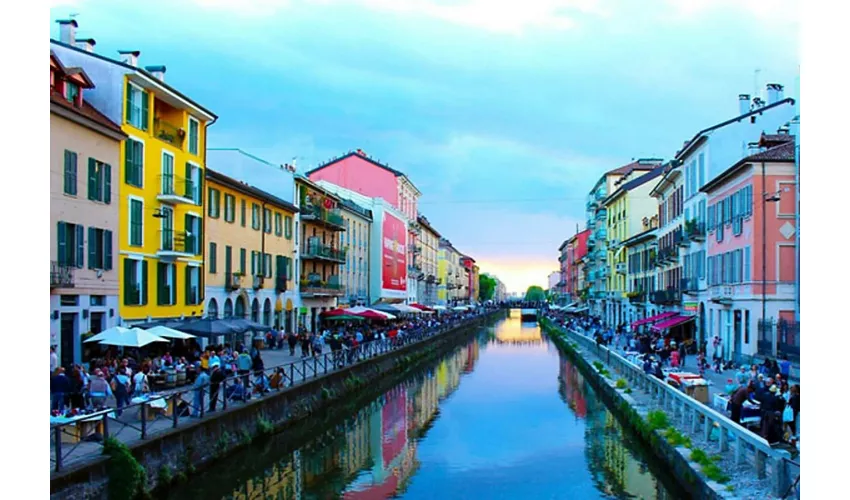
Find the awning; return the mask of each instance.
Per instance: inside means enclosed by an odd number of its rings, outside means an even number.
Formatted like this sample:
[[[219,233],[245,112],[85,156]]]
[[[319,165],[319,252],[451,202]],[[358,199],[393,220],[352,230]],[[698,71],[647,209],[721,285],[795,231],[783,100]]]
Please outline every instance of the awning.
[[[678,315],[674,312],[665,312],[636,321],[631,324],[632,328],[648,323],[652,323]]]
[[[665,330],[673,327],[678,326],[695,318],[695,316],[682,316],[676,315],[661,322],[651,327],[651,330],[659,333]]]

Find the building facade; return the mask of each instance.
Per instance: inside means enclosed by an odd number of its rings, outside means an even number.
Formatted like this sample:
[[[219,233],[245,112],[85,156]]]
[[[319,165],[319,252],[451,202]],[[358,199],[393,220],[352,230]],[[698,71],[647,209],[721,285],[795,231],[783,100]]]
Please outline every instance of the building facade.
[[[118,170],[120,166],[120,144],[127,137],[118,125],[95,109],[86,98],[95,86],[82,67],[67,67],[51,50],[50,61],[51,88],[50,93],[50,241],[51,279],[50,296],[51,318],[51,345],[56,347],[61,366],[68,367],[82,360],[83,338],[88,333],[95,334],[118,323],[119,285],[116,255],[119,221]]]
[[[119,124],[128,137],[121,145],[117,204],[119,208],[118,261],[118,279],[122,287],[119,313],[122,321],[133,323],[156,319],[202,316],[203,312],[204,251],[203,247],[204,177],[207,126],[217,119],[216,115],[166,83],[164,66],[139,66],[140,51],[120,51],[120,61],[94,53],[92,44],[81,48],[76,45],[76,21],[60,21],[61,41],[51,40],[51,48],[65,63],[84,68],[95,86],[89,93],[91,104],[112,121]],[[163,287],[170,289],[165,300],[160,301],[154,292]]]
[[[341,213],[345,222],[346,230],[340,234],[339,248],[347,248],[345,264],[342,271],[343,285],[346,290],[345,299],[341,302],[353,306],[361,305],[365,306],[371,304],[371,298],[369,286],[369,278],[371,266],[371,249],[372,215],[371,211],[349,200],[341,199],[340,203]]]
[[[707,326],[706,308],[710,300],[707,287],[707,251],[706,234],[707,212],[707,195],[700,189],[715,179],[729,167],[748,155],[757,152],[759,138],[764,131],[774,131],[788,124],[798,112],[794,100],[783,96],[783,86],[776,84],[768,84],[766,90],[767,102],[758,97],[751,99],[749,95],[743,94],[738,97],[738,108],[733,118],[700,131],[677,152],[676,160],[682,164],[684,207],[683,213],[685,242],[682,253],[682,276],[683,309],[690,314],[697,314],[696,337],[704,340]]]
[[[290,332],[295,324],[294,305],[297,301],[294,273],[295,237],[294,226],[297,210],[294,205],[262,190],[207,168],[206,173],[207,195],[205,222],[206,275],[205,284],[205,315],[212,318],[244,318]],[[158,289],[158,298],[167,292],[163,289]]]
[[[702,188],[708,202],[707,229],[707,280],[709,301],[706,316],[707,338],[721,338],[720,350],[724,358],[746,363],[753,355],[776,356],[777,351],[799,360],[799,328],[795,320],[797,263],[796,256],[797,237],[796,218],[797,211],[794,137],[787,134],[763,136],[759,143],[762,150],[737,162]]]
[[[657,313],[654,304],[649,300],[655,290],[657,245],[657,215],[645,219],[644,230],[622,242],[627,261],[626,274],[626,299],[628,303],[624,321],[629,324],[652,316]]]
[[[549,274],[547,278],[547,290],[552,294],[556,294],[561,280],[561,273],[559,269],[558,271],[554,271]]]
[[[438,278],[439,250],[440,234],[430,223],[426,217],[419,215],[417,220],[421,228],[421,231],[418,239],[421,250],[422,271],[424,274],[424,285],[420,281],[418,302],[429,306],[437,304],[437,290],[440,283]]]
[[[340,212],[340,198],[301,175],[296,175],[294,185],[296,191],[295,197],[299,211],[296,223],[296,275],[299,283],[297,325],[298,329],[302,327],[314,333],[318,331],[321,313],[336,308],[339,299],[346,296],[347,292],[342,282],[341,269],[346,261],[347,249],[340,246],[340,232],[345,232],[345,221]]]

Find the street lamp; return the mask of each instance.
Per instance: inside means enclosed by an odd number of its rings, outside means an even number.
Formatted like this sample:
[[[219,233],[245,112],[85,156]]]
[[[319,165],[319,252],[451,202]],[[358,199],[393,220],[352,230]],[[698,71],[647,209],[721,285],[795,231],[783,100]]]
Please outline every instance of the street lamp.
[[[766,329],[766,281],[767,259],[766,224],[767,215],[766,210],[767,203],[774,203],[780,201],[780,191],[772,193],[762,192],[762,280],[761,286],[762,292],[762,308],[761,325],[763,329]],[[772,342],[774,356],[775,356],[777,347],[776,342],[778,333],[774,331]],[[765,183],[765,164],[762,163],[762,189],[764,192]]]

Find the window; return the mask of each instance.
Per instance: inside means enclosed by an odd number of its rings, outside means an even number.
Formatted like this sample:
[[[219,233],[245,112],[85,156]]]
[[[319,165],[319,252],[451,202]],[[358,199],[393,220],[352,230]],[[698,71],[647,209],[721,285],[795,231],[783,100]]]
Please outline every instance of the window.
[[[125,142],[125,182],[130,185],[138,187],[143,187],[144,144],[129,137]]]
[[[88,166],[88,200],[103,202],[107,204],[111,204],[111,166],[107,164],[98,161],[89,157]]]
[[[252,202],[252,229],[256,230],[260,230],[260,208],[258,204]]]
[[[212,218],[218,219],[220,215],[220,198],[221,192],[218,190],[210,187],[208,197],[208,215]]]
[[[77,194],[77,153],[65,149],[64,156],[64,193],[69,195],[76,196]]]
[[[209,242],[208,268],[208,272],[212,274],[216,274],[217,270],[217,246],[215,242]]]
[[[743,279],[744,282],[749,282],[751,279],[751,263],[750,246],[744,247],[744,261],[743,265],[744,269],[743,274],[744,274]]]
[[[83,268],[84,252],[84,226],[73,224],[60,221],[58,224],[57,239],[58,244],[57,259],[59,265],[71,267]]]
[[[80,92],[80,87],[76,84],[71,82],[65,81],[65,97],[70,103],[75,104]]]
[[[185,236],[185,252],[196,255],[200,255],[202,247],[203,239],[200,217],[189,213],[187,213],[184,218]]]
[[[272,274],[272,255],[267,253],[263,254],[263,275],[267,278],[271,278]]]
[[[160,208],[161,232],[161,243],[160,250],[173,251],[174,249],[174,235],[173,212],[173,208],[164,206]]]
[[[88,234],[89,260],[88,269],[110,270],[113,268],[112,261],[112,231],[90,227],[88,227]]]
[[[703,187],[705,183],[705,153],[700,153],[698,157],[698,189]]]
[[[166,151],[163,151],[161,161],[161,193],[164,195],[171,195],[175,194],[174,181],[174,156],[170,153]]]
[[[277,211],[274,215],[274,231],[276,236],[280,236],[283,234],[282,227],[282,214],[278,212]]]
[[[225,250],[225,273],[228,274],[232,273],[232,246],[226,245]]]
[[[241,225],[242,227],[246,227],[246,201],[245,199],[241,199]]]
[[[129,226],[130,230],[129,235],[129,246],[143,246],[143,216],[144,206],[142,200],[135,198],[130,198],[129,213]]]
[[[256,276],[260,274],[260,268],[261,264],[260,257],[260,252],[252,251],[251,254],[251,275]]]
[[[138,129],[145,131],[148,130],[149,112],[149,94],[128,82],[126,92],[126,122]]]
[[[184,196],[192,200],[195,205],[202,205],[203,173],[202,171],[198,166],[186,161],[185,168],[185,175],[186,179],[185,183]]]
[[[200,267],[187,265],[185,269],[185,282],[186,280],[185,289],[186,290],[185,299],[186,305],[199,305],[202,299],[200,291]]]
[[[226,222],[233,223],[235,220],[235,198],[233,195],[225,193],[224,218]]]
[[[749,344],[750,340],[750,310],[744,310],[744,339],[745,344]]]
[[[188,121],[189,125],[189,141],[188,145],[190,154],[198,155],[199,149],[199,121],[194,118],[190,116]]]
[[[244,248],[240,248],[240,265],[239,270],[240,274],[245,275],[246,271],[246,249]]]
[[[752,184],[745,187],[745,215],[748,216],[752,215],[753,211],[753,188]]]
[[[724,231],[724,225],[720,223],[717,227],[716,232],[716,238],[717,242],[721,242],[723,241]]]
[[[285,236],[286,239],[291,240],[292,238],[292,224],[293,220],[292,217],[287,215],[284,220]]]
[[[177,285],[177,272],[176,265],[172,263],[167,263],[159,262],[157,265],[157,305],[175,305],[177,302]]]
[[[267,208],[263,208],[263,228],[264,232],[270,234],[272,231],[272,222],[271,211]]]
[[[142,305],[147,305],[148,262],[144,260],[137,260],[129,258],[124,258],[124,275],[123,279],[124,289],[124,304],[129,306]]]

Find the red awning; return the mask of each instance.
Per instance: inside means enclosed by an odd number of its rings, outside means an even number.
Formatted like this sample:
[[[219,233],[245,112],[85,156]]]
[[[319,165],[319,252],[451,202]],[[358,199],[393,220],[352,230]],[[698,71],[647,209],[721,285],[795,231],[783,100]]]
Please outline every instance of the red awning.
[[[675,316],[678,314],[674,312],[665,312],[659,314],[642,319],[636,321],[631,324],[632,328],[648,323],[651,323]]]
[[[416,303],[411,303],[410,306],[411,307],[418,309],[423,311],[434,312],[434,309],[424,305]]]
[[[679,316],[677,315],[659,323],[651,327],[651,330],[659,333],[665,330],[682,324],[695,318],[695,316]]]

